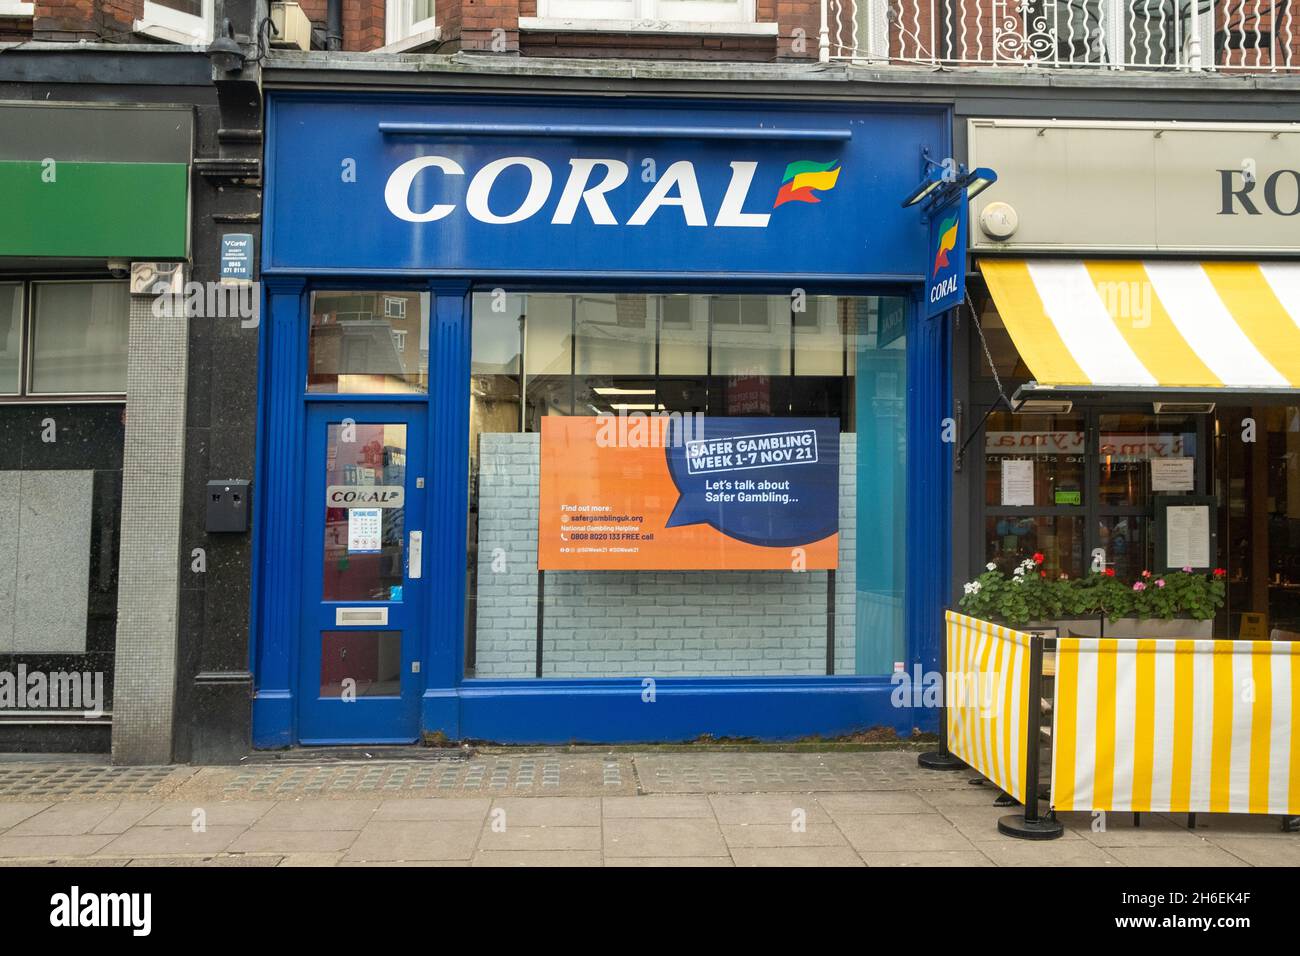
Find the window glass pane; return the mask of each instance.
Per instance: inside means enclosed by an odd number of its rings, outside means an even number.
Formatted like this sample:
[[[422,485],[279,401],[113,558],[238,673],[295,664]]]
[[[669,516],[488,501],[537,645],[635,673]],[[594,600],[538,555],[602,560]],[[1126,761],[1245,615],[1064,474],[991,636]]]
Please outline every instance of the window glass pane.
[[[0,394],[17,394],[20,390],[20,360],[22,313],[22,284],[0,284]]]
[[[991,506],[1083,506],[1085,466],[1085,426],[1083,417],[1075,415],[1036,415],[995,412],[985,422],[985,503]]]
[[[1196,472],[1196,439],[1197,423],[1195,417],[1144,413],[1102,414],[1099,419],[1099,500],[1102,505],[1144,507],[1150,504],[1153,493],[1193,494],[1195,487],[1188,487]]]
[[[1116,576],[1127,583],[1137,581],[1143,571],[1152,568],[1154,556],[1153,526],[1151,520],[1144,516],[1115,516],[1100,518],[1098,546],[1105,549],[1107,566],[1114,570]]]
[[[906,495],[906,339],[902,301],[884,307],[875,299],[809,296],[808,313],[793,318],[789,296],[659,295],[620,293],[521,293],[503,312],[488,293],[473,296],[466,654],[468,676],[492,678],[538,677],[538,642],[542,677],[616,677],[658,675],[826,674],[829,630],[836,674],[887,674],[902,656]],[[683,569],[689,562],[653,570],[602,567],[538,572],[542,424],[548,416],[576,416],[631,424],[641,416],[699,411],[710,417],[790,417],[827,420],[838,433],[838,556],[833,600],[826,570]],[[644,508],[672,508],[678,497],[660,501],[650,475],[665,468],[663,457],[640,462],[619,458],[617,483],[645,485]],[[523,322],[523,374],[513,343]],[[857,541],[872,542],[859,572]],[[855,434],[855,421],[870,425]]]
[[[412,21],[417,22],[434,17],[434,0],[413,0],[413,12]]]
[[[708,370],[708,318],[707,299],[700,296],[667,295],[657,297],[661,318],[659,346],[660,374],[667,375],[704,376]]]
[[[1022,561],[1040,552],[1045,556],[1040,570],[1052,577],[1063,572],[1078,578],[1086,569],[1085,560],[1088,556],[1084,539],[1084,519],[1080,516],[1009,516],[986,517],[986,561],[997,563],[1004,572],[1009,573]]]
[[[643,295],[611,295],[605,296],[579,296],[576,301],[576,370],[579,375],[606,374],[653,374],[655,363],[655,337],[657,321],[654,298]]]
[[[309,338],[307,391],[315,393],[342,393],[361,394],[426,392],[428,388],[428,343],[429,293],[397,291],[393,292],[314,292]]]
[[[322,635],[320,698],[340,698],[345,690],[344,681],[351,680],[354,684],[345,686],[361,697],[399,696],[402,670],[401,631],[325,631]]]
[[[791,341],[791,298],[783,296],[713,296],[710,301],[712,326],[711,371],[713,375],[747,377],[766,375],[790,375]]]
[[[203,15],[202,4],[202,0],[151,0],[151,2],[175,11],[186,14],[200,17]]]
[[[128,283],[122,282],[84,282],[50,283],[33,283],[33,303],[30,390],[35,393],[115,394],[126,392],[129,303]]]
[[[401,601],[404,578],[404,505],[388,506],[368,500],[363,506],[333,506],[339,501],[347,502],[349,489],[373,489],[378,486],[405,491],[406,431],[405,424],[330,424],[327,430],[326,453],[327,499],[319,505],[326,510],[324,540],[323,599],[327,601]],[[404,501],[404,494],[395,498]]]

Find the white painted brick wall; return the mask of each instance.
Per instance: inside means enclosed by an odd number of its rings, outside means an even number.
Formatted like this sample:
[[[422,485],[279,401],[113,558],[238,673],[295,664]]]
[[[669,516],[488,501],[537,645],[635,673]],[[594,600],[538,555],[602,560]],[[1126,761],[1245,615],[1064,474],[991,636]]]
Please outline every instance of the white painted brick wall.
[[[545,581],[544,677],[583,677],[796,674],[825,674],[827,572],[736,571],[600,572],[549,572]],[[480,436],[477,667],[476,677],[529,677],[535,674],[537,593],[538,434],[490,433]],[[855,673],[856,435],[841,436],[840,501],[840,564],[836,580],[836,674]]]

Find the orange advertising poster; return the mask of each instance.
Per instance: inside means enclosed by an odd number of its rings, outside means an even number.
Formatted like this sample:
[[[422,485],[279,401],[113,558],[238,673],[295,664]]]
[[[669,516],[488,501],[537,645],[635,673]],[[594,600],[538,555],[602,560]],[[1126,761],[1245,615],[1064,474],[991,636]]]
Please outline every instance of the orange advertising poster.
[[[838,419],[716,418],[690,414],[666,416],[543,417],[541,425],[538,567],[543,570],[824,570],[838,567]]]

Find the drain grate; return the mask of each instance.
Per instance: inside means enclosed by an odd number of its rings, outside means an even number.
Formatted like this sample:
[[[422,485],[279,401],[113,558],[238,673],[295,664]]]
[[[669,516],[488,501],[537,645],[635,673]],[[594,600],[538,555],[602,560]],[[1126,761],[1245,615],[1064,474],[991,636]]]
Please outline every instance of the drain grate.
[[[177,769],[168,767],[110,767],[106,766],[50,767],[22,764],[0,767],[0,798],[50,798],[124,796],[146,796],[158,794]]]

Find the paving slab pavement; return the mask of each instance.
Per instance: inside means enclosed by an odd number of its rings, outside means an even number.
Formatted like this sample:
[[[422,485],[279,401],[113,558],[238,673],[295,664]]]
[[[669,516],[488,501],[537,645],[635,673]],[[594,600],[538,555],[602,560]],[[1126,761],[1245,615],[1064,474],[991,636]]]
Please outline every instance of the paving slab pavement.
[[[1278,818],[1199,814],[1192,829],[1184,815],[1146,814],[1135,828],[1130,814],[1061,814],[1065,837],[1051,842],[1024,842],[997,833],[997,820],[1014,809],[993,807],[996,788],[976,785],[974,772],[928,772],[917,768],[913,752],[751,752],[509,751],[409,759],[255,762],[238,767],[113,768],[103,763],[5,760],[0,773],[0,865],[11,866],[749,866],[1300,866],[1300,834],[1281,833]]]

